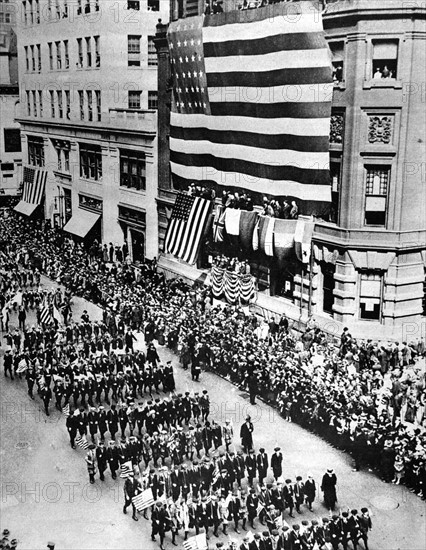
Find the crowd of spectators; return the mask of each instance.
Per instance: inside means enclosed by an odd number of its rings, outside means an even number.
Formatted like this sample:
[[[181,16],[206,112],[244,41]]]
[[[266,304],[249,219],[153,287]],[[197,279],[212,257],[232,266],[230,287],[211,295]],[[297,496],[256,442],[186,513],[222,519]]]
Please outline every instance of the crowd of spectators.
[[[335,446],[351,452],[354,458],[354,469],[365,467],[375,468],[385,481],[403,483],[422,497],[426,498],[425,413],[425,373],[418,365],[418,359],[424,355],[424,341],[383,344],[373,340],[357,341],[345,330],[337,348],[312,320],[301,336],[289,329],[286,320],[260,320],[254,315],[246,316],[241,309],[229,306],[222,308],[213,307],[209,288],[199,285],[190,286],[181,279],[166,279],[156,269],[155,264],[136,269],[125,263],[108,263],[99,257],[90,258],[83,247],[63,240],[52,230],[43,231],[26,221],[11,218],[1,221],[1,231],[7,250],[27,250],[29,265],[36,256],[41,262],[41,271],[67,286],[73,294],[84,296],[100,304],[138,329],[150,327],[151,338],[160,337],[172,350],[181,353],[185,348],[187,364],[196,361],[245,388],[251,375],[257,377],[259,393],[278,407],[284,416],[319,434]]]

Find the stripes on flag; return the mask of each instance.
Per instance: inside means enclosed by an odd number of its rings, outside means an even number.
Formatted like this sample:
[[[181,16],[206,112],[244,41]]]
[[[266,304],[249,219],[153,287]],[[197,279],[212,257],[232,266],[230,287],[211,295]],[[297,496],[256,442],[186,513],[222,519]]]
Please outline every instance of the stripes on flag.
[[[17,374],[20,374],[24,372],[28,369],[27,361],[25,359],[21,359],[19,363],[18,362],[18,367],[16,371]]]
[[[75,443],[81,448],[85,450],[87,450],[89,446],[89,444],[86,438],[85,437],[81,437],[79,434],[75,440]]]
[[[258,517],[259,515],[264,508],[264,505],[260,502],[259,501],[256,512],[257,514]]]
[[[188,540],[182,542],[183,549],[186,550],[207,550],[208,548],[207,542],[206,535],[205,533],[199,533],[201,534],[188,538]]]
[[[187,186],[191,182],[246,189],[250,191],[279,197],[296,198],[302,201],[300,212],[310,214],[323,213],[331,201],[329,170],[329,134],[333,85],[329,50],[323,31],[321,14],[317,3],[306,2],[272,4],[249,12],[239,11],[187,18],[169,24],[168,38],[173,78],[173,98],[170,135],[171,167],[173,178],[181,185]]]
[[[121,478],[125,478],[132,474],[133,472],[133,466],[131,461],[128,461],[122,464],[121,463],[120,476]]]
[[[53,316],[51,312],[49,304],[45,301],[43,304],[40,314],[40,323],[43,324],[48,324],[53,323]]]
[[[164,251],[176,256],[189,264],[195,263],[197,256],[200,243],[206,224],[210,210],[211,205],[211,201],[207,199],[193,196],[180,192],[177,196],[173,211],[168,227],[165,238]]]
[[[68,402],[63,408],[62,406],[62,412],[66,417],[70,416],[70,406]]]
[[[142,511],[149,507],[153,505],[155,501],[154,502],[153,494],[151,488],[148,488],[138,495],[137,496],[133,497],[132,501],[138,511]]]
[[[36,168],[25,166],[23,169],[23,187],[22,200],[28,203],[35,204],[41,204],[45,188],[47,177],[47,171]]]

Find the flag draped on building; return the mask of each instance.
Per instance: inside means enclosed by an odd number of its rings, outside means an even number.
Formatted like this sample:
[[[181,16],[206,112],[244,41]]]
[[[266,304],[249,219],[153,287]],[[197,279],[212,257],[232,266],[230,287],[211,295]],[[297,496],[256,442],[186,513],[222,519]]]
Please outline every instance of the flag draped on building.
[[[211,206],[211,200],[193,196],[183,193],[178,193],[165,237],[164,251],[176,256],[189,264],[195,263],[197,256],[201,238],[205,229]]]
[[[189,18],[170,23],[168,37],[173,79],[173,98],[170,135],[171,169],[174,180],[185,187],[192,182],[242,188],[268,195],[299,198],[302,213],[323,213],[331,201],[329,170],[329,133],[333,85],[329,50],[324,36],[320,9],[316,3],[306,2],[273,4],[248,12],[244,10]]]
[[[14,209],[16,211],[26,215],[30,215],[38,205],[42,202],[45,190],[47,175],[47,170],[25,166],[23,169],[22,196],[20,201]]]

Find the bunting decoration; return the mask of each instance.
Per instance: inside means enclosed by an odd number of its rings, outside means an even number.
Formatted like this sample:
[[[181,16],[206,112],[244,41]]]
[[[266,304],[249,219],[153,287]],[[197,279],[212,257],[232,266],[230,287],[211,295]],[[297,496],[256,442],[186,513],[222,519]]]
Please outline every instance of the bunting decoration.
[[[251,274],[238,274],[216,266],[213,266],[211,270],[211,280],[213,296],[217,299],[220,299],[223,295],[227,302],[233,304],[241,302],[249,303],[255,299],[256,295],[256,280]]]

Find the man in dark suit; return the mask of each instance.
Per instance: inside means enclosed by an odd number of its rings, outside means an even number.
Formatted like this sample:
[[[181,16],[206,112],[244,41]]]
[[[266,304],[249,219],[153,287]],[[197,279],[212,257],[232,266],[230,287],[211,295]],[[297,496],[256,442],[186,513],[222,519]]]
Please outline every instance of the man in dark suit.
[[[282,476],[282,468],[283,456],[280,450],[280,447],[274,447],[274,452],[271,457],[271,466],[275,480],[279,480],[277,479]]]
[[[349,518],[348,523],[350,538],[352,542],[354,550],[358,549],[357,548],[358,541],[360,537],[360,522],[358,516],[358,511],[355,509],[353,509]]]
[[[208,532],[209,528],[209,512],[208,505],[206,497],[202,497],[201,501],[198,505],[196,509],[196,534],[199,535],[199,528],[202,527],[205,529],[206,535],[206,539],[209,540],[209,536]]]
[[[254,451],[255,450],[251,449],[248,456],[246,457],[245,462],[245,467],[247,471],[247,472],[248,483],[251,488],[253,485],[253,481],[256,476],[256,459],[254,455]]]
[[[362,513],[359,517],[359,524],[360,534],[365,546],[365,550],[368,550],[368,533],[372,528],[372,522],[367,508],[361,508],[361,513]]]
[[[294,504],[294,492],[292,484],[291,479],[286,479],[285,483],[286,483],[284,487],[283,488],[283,493],[284,503],[286,508],[289,508],[289,513],[290,517],[294,517],[292,513],[293,512]]]
[[[255,492],[255,489],[251,488],[250,491],[249,495],[247,497],[246,503],[248,514],[248,516],[249,522],[252,528],[254,528],[254,520],[257,516],[258,498]]]
[[[263,486],[263,481],[266,476],[267,476],[267,472],[269,465],[268,457],[266,453],[264,448],[260,448],[256,460],[258,475],[259,484]]]
[[[241,506],[241,501],[238,496],[238,492],[234,491],[228,505],[229,513],[230,516],[234,522],[234,528],[236,533],[240,534],[239,527],[240,512]]]
[[[300,509],[300,505],[303,504],[304,500],[304,485],[302,481],[302,477],[297,475],[296,479],[296,483],[295,483],[293,488],[294,492],[294,496],[296,511],[299,513],[301,513]]]
[[[316,493],[316,484],[312,476],[313,475],[308,474],[308,478],[304,485],[304,488],[305,500],[308,506],[309,510],[313,511],[312,510],[312,504],[315,499]]]
[[[151,517],[152,529],[151,539],[155,542],[155,535],[159,534],[160,538],[160,550],[164,550],[163,546],[165,534],[167,523],[167,513],[163,506],[161,502],[157,502],[153,509]]]

